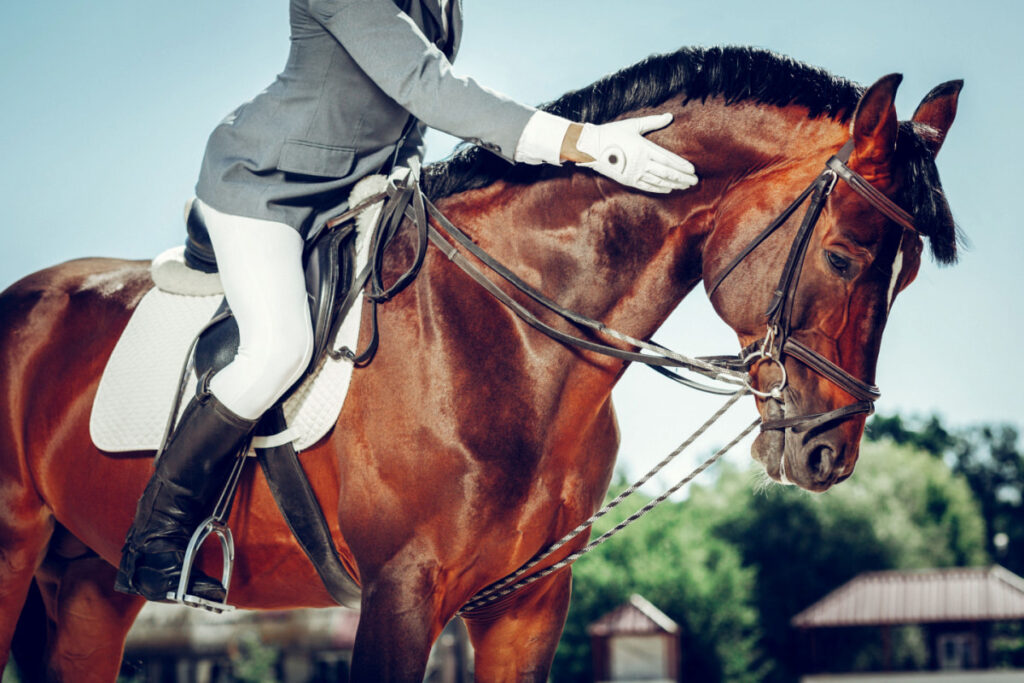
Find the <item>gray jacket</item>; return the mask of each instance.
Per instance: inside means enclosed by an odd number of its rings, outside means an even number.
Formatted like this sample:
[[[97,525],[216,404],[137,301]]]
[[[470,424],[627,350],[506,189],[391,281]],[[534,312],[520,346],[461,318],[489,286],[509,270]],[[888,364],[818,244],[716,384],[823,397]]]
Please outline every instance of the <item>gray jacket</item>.
[[[481,145],[509,160],[534,109],[517,103],[465,77],[453,75],[450,64],[457,51],[462,27],[461,0],[290,0],[291,50],[285,69],[267,89],[231,113],[213,130],[208,142],[196,190],[197,197],[222,212],[286,223],[304,234],[335,213],[356,181],[374,172],[389,160],[410,117],[417,119],[401,155],[421,155],[424,124]]]

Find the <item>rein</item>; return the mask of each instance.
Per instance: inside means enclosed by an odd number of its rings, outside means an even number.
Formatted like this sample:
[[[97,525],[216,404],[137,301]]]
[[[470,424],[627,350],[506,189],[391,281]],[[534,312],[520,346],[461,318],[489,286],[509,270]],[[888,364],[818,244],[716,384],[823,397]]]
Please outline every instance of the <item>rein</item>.
[[[766,336],[743,349],[738,356],[686,357],[655,343],[640,340],[557,304],[481,249],[421,192],[416,168],[399,185],[392,177],[385,192],[369,198],[326,224],[326,229],[334,229],[365,208],[384,199],[383,216],[374,232],[370,261],[357,278],[341,309],[344,316],[369,281],[371,290],[363,295],[373,304],[373,333],[365,351],[357,353],[345,348],[329,353],[363,366],[371,360],[379,342],[376,307],[407,287],[417,275],[424,260],[427,240],[433,243],[457,266],[531,327],[562,343],[629,362],[642,363],[686,385],[708,392],[730,395],[729,400],[687,440],[637,482],[589,518],[510,575],[474,595],[459,612],[466,613],[486,607],[533,582],[564,568],[657,506],[698,475],[754,429],[808,431],[855,415],[872,413],[880,392],[877,386],[866,383],[791,336],[790,325],[796,289],[812,233],[827,200],[840,178],[881,213],[905,229],[916,230],[911,216],[845,164],[853,148],[852,139],[828,160],[822,173],[720,272],[706,289],[709,298],[744,259],[793,216],[802,204],[810,199],[766,313]],[[634,492],[697,439],[747,392],[766,399],[780,400],[788,380],[783,359],[788,354],[857,399],[854,403],[827,412],[754,422],[674,486],[588,545],[539,571],[521,578],[577,537]],[[544,322],[490,279],[461,252],[460,246],[528,298],[568,321],[642,350],[637,352],[569,334]],[[383,254],[405,217],[411,220],[418,234],[415,262],[389,287],[383,286]],[[761,362],[775,363],[782,373],[780,382],[766,393],[751,386],[749,370]],[[730,385],[734,388],[711,387],[680,376],[668,368],[680,368]],[[443,230],[444,235],[428,221],[428,216]]]
[[[722,362],[721,357],[693,358],[677,353],[658,344],[638,339],[608,327],[603,323],[563,307],[531,286],[473,242],[471,238],[449,220],[423,193],[413,172],[408,179],[400,184],[391,179],[385,192],[371,197],[326,224],[327,229],[335,228],[369,205],[385,199],[384,213],[374,233],[370,261],[357,278],[342,306],[340,317],[345,314],[368,281],[372,290],[364,295],[373,304],[371,339],[364,350],[358,353],[346,348],[330,352],[334,358],[345,358],[361,366],[371,361],[378,344],[376,306],[391,298],[411,283],[422,266],[427,239],[442,251],[451,261],[526,323],[553,339],[574,347],[623,360],[666,370],[677,381],[706,392],[729,395],[749,389],[746,372],[734,363]],[[649,352],[639,353],[567,333],[544,322],[485,275],[454,245],[426,219],[426,213],[452,239],[503,279],[532,300],[568,321]],[[383,287],[383,252],[405,217],[414,223],[417,234],[417,252],[413,264],[388,288]],[[674,374],[666,368],[680,368],[734,386],[730,388],[708,386]]]

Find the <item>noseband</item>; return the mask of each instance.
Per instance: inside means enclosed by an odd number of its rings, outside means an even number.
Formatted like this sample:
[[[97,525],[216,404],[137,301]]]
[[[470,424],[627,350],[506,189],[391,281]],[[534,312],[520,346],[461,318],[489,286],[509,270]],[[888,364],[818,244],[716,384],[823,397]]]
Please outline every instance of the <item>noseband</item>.
[[[906,229],[916,231],[912,216],[897,205],[846,164],[853,148],[851,139],[827,162],[824,170],[781,214],[749,243],[740,252],[716,277],[707,289],[709,299],[722,283],[749,254],[788,220],[805,201],[810,200],[766,312],[766,335],[741,351],[739,365],[747,370],[762,362],[774,363],[781,372],[781,381],[768,392],[751,390],[760,397],[780,401],[788,379],[782,359],[788,355],[798,360],[855,398],[856,402],[831,411],[764,421],[761,426],[762,431],[792,429],[798,433],[855,415],[872,413],[880,392],[877,386],[864,382],[791,336],[791,321],[796,290],[811,235],[829,196],[840,179],[889,219]]]

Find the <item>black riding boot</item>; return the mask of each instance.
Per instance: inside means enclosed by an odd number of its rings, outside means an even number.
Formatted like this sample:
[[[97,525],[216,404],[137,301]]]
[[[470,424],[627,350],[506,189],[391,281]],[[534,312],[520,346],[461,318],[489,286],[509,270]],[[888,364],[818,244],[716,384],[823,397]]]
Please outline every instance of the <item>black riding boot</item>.
[[[217,497],[228,479],[236,456],[256,424],[256,420],[247,420],[234,414],[206,390],[202,389],[185,410],[174,432],[155,465],[156,469],[138,504],[134,521],[127,536],[114,588],[121,592],[141,595],[149,600],[166,600],[168,592],[176,592],[180,578],[185,551],[194,530],[211,513]],[[188,594],[215,602],[223,602],[226,592],[221,582],[193,568]]]

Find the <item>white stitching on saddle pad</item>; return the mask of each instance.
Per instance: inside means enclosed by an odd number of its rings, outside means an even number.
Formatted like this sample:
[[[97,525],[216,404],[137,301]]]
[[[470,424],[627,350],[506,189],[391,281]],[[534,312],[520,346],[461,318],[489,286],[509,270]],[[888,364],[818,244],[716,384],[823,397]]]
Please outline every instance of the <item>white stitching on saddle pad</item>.
[[[174,400],[185,355],[195,336],[211,317],[223,296],[184,296],[167,292],[155,287],[143,297],[109,359],[99,385],[90,420],[90,432],[94,443],[99,449],[110,452],[147,451],[159,448]],[[337,421],[350,383],[353,367],[351,363],[325,356],[315,373],[304,382],[283,405],[289,436],[293,438],[296,451],[305,450],[321,439]],[[357,346],[362,300],[360,296],[341,326],[333,343],[333,348]],[[352,192],[350,202],[354,204],[382,189],[387,180],[381,176],[371,176],[361,181]],[[357,273],[366,264],[369,241],[362,226],[370,221],[360,219],[356,245]],[[195,392],[195,373],[190,373],[189,384],[181,405],[181,411]],[[359,217],[379,211],[379,204]]]

